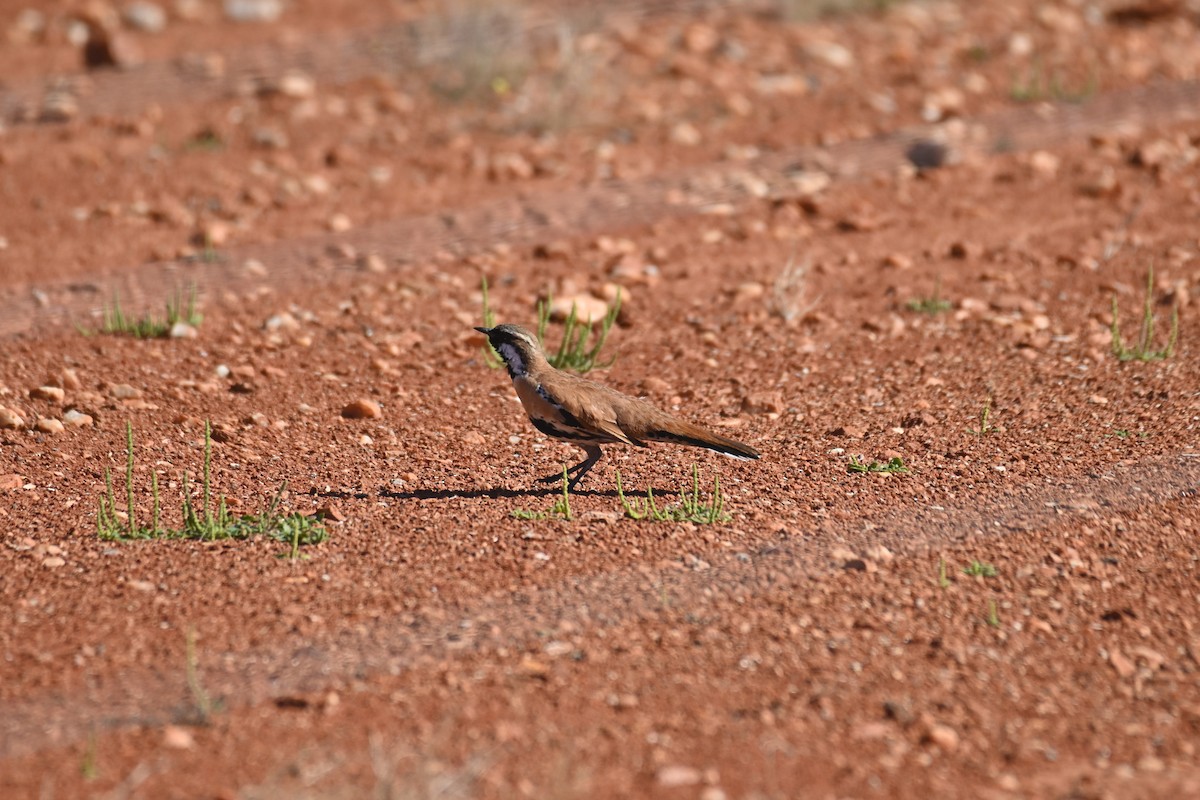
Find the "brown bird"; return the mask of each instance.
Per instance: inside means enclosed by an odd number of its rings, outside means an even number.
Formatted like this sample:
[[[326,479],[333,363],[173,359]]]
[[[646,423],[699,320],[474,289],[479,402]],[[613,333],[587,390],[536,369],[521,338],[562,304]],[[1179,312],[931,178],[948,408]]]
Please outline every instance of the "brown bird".
[[[503,324],[491,328],[477,327],[504,361],[519,398],[533,426],[546,435],[578,446],[587,454],[585,459],[569,469],[569,489],[573,489],[602,456],[601,445],[619,443],[647,448],[649,442],[664,442],[705,448],[741,460],[758,459],[760,453],[750,446],[677,419],[644,400],[625,395],[608,387],[556,369],[547,360],[539,343],[531,333],[517,325]],[[561,478],[560,473],[540,480],[550,483]]]

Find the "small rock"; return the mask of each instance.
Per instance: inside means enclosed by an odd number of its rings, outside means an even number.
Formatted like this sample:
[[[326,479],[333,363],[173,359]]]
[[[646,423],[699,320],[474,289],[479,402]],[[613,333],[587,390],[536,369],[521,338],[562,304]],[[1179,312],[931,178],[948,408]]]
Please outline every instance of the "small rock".
[[[921,114],[923,119],[928,122],[937,122],[949,117],[958,116],[963,110],[965,99],[964,93],[956,87],[948,86],[929,93],[924,99]]]
[[[693,786],[699,784],[703,778],[701,771],[692,767],[677,765],[671,765],[660,768],[656,777],[659,785],[667,788]]]
[[[82,384],[75,370],[70,368],[66,368],[61,371],[59,382],[61,386],[65,389],[74,391],[82,388]]]
[[[66,563],[65,559],[60,556],[50,556],[43,559],[40,565],[46,568],[53,569],[59,568],[65,565]]]
[[[855,59],[852,51],[842,45],[833,42],[821,41],[812,41],[804,45],[803,50],[807,56],[840,70],[848,69],[854,65]]]
[[[949,246],[948,255],[952,258],[962,260],[978,258],[981,252],[980,247],[974,243],[963,241],[955,241]]]
[[[684,121],[678,123],[672,127],[670,135],[671,142],[685,146],[694,146],[700,144],[702,140],[702,136],[699,130],[695,126],[688,122]]]
[[[65,399],[65,392],[63,388],[52,386],[41,386],[30,391],[31,398],[38,399],[47,400],[61,405]]]
[[[140,398],[143,395],[141,391],[127,384],[114,384],[109,387],[109,394],[113,399],[123,400]]]
[[[574,306],[577,321],[595,323],[601,321],[608,312],[608,305],[605,301],[587,294],[579,294],[552,298],[550,314],[552,320],[561,321],[567,318]]]
[[[153,593],[156,589],[155,584],[149,581],[135,579],[127,582],[128,586],[136,591],[147,593]]]
[[[364,398],[353,401],[342,409],[341,416],[348,419],[374,419],[382,416],[382,411],[380,405],[376,402],[369,399]]]
[[[43,433],[52,434],[61,433],[66,429],[60,420],[49,418],[39,417],[35,425],[35,430]]]
[[[1109,652],[1109,661],[1120,678],[1130,678],[1136,671],[1136,664],[1115,648]]]
[[[910,269],[913,265],[913,259],[907,256],[899,253],[891,253],[884,258],[882,263],[884,267],[905,270]]]
[[[72,409],[61,417],[68,427],[77,428],[89,428],[94,420],[91,419],[91,415],[82,413],[83,412]]]
[[[174,725],[166,725],[163,730],[163,746],[169,749],[184,750],[192,748],[195,743],[193,735],[187,729]]]
[[[959,735],[954,729],[947,725],[939,723],[934,723],[929,726],[925,736],[926,740],[936,745],[944,751],[950,752],[956,750],[960,741]]]
[[[143,0],[136,0],[125,7],[122,14],[124,21],[133,29],[151,33],[158,33],[166,28],[167,16],[163,8],[154,3]]]
[[[782,392],[771,392],[764,391],[750,393],[742,401],[742,412],[750,414],[781,414],[785,408]]]
[[[0,475],[0,491],[12,491],[20,489],[24,484],[24,480],[21,475],[13,473]]]
[[[645,393],[655,395],[669,395],[673,388],[663,379],[653,376],[641,380],[641,388]]]
[[[328,219],[327,226],[330,231],[337,233],[348,231],[352,227],[352,223],[349,217],[343,213],[336,213]]]
[[[1107,398],[1101,395],[1090,395],[1088,401],[1090,404],[1101,405],[1107,405],[1109,401]]]
[[[1029,155],[1029,164],[1032,170],[1037,174],[1044,177],[1051,178],[1055,177],[1058,172],[1060,164],[1059,157],[1049,152],[1038,150]]]
[[[83,60],[86,68],[91,69],[110,67],[127,69],[140,65],[144,60],[144,55],[134,39],[127,35],[118,31],[106,31],[90,25],[88,37],[83,49]]]
[[[286,133],[278,128],[268,127],[262,127],[253,131],[251,138],[254,145],[261,148],[268,149],[285,149],[289,146],[290,141]]]
[[[735,297],[736,301],[756,300],[763,297],[766,290],[762,283],[751,281],[739,283],[735,290]]]
[[[855,425],[854,424],[841,426],[831,431],[831,435],[857,439],[861,439],[865,438],[867,431],[866,427],[862,425]]]
[[[945,165],[949,159],[950,151],[947,146],[939,142],[925,139],[916,141],[907,148],[905,154],[907,159],[918,169],[932,169],[939,168]]]
[[[684,45],[689,52],[699,55],[705,55],[715,50],[720,41],[720,34],[713,26],[700,22],[694,22],[685,29],[683,36]]]
[[[887,563],[893,560],[894,556],[890,550],[882,545],[873,545],[867,549],[865,555],[870,560],[882,563]]]
[[[197,338],[198,332],[194,326],[184,321],[176,321],[169,330],[169,337],[174,339]]]
[[[283,13],[283,0],[224,0],[224,15],[229,19],[236,22],[275,22]]]
[[[305,73],[293,70],[286,73],[277,80],[264,86],[264,93],[276,93],[288,97],[302,99],[314,96],[316,92],[316,84],[314,79]]]
[[[0,429],[20,429],[25,427],[25,420],[15,411],[6,407],[0,406]]]

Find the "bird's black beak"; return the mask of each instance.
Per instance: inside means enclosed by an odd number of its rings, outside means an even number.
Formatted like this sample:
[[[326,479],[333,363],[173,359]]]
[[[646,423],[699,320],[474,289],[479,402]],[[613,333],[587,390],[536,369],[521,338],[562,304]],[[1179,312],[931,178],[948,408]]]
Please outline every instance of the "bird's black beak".
[[[492,328],[480,327],[476,326],[474,329],[479,332],[484,334],[490,336],[490,334],[493,329]]]

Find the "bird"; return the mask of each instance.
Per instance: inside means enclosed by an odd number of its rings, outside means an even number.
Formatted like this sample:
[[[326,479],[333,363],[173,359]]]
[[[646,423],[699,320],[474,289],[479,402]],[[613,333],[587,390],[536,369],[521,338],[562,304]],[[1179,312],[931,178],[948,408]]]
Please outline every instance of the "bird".
[[[567,442],[581,448],[586,455],[583,461],[567,469],[569,491],[573,489],[602,457],[601,445],[622,444],[646,448],[650,442],[678,444],[703,448],[740,460],[759,459],[759,451],[747,444],[717,434],[668,414],[644,399],[631,397],[602,384],[557,369],[549,363],[539,342],[528,330],[514,324],[502,324],[492,327],[477,327],[504,362],[519,399],[533,426],[547,436]],[[562,480],[562,472],[539,479],[543,482]]]

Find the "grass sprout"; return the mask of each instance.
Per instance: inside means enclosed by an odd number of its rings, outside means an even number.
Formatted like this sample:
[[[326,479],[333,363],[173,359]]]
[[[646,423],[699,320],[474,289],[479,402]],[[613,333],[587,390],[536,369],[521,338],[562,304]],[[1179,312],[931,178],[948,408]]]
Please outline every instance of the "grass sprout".
[[[162,539],[186,539],[208,541],[266,536],[291,547],[292,558],[298,557],[298,547],[318,544],[327,540],[327,532],[319,521],[296,512],[283,515],[279,510],[287,484],[282,484],[265,510],[257,514],[237,516],[231,513],[223,496],[213,497],[211,474],[212,426],[206,421],[201,503],[198,507],[191,496],[187,472],[183,475],[182,489],[181,527],[176,529],[163,527],[157,475],[151,472],[152,515],[150,525],[139,524],[134,484],[134,439],[131,423],[126,424],[126,510],[123,516],[117,509],[111,469],[105,471],[105,492],[100,498],[96,517],[98,537],[111,541]]]
[[[992,627],[1000,627],[1000,623],[996,601],[989,599],[988,604],[988,609],[986,619],[987,624]]]
[[[547,351],[547,357],[552,366],[582,374],[597,368],[606,368],[614,362],[615,357],[601,363],[600,355],[611,329],[615,323],[621,307],[621,295],[619,289],[616,297],[599,323],[599,331],[593,327],[594,319],[580,320],[574,303],[564,322],[563,337],[556,351]],[[550,319],[552,297],[548,296],[544,302],[538,301],[537,339],[544,345],[546,332]]]
[[[515,509],[510,512],[511,517],[524,520],[538,520],[550,518],[559,518],[569,522],[573,519],[569,499],[569,478],[567,466],[564,464],[561,487],[561,493],[552,507],[547,511],[530,511],[522,509]]]
[[[968,432],[981,436],[995,433],[997,429],[990,424],[991,406],[992,399],[989,395],[981,409],[979,427],[975,429],[968,428]]]
[[[1141,326],[1137,342],[1132,347],[1125,345],[1120,331],[1118,301],[1115,293],[1112,298],[1112,318],[1110,329],[1112,352],[1119,361],[1140,361],[1144,362],[1164,360],[1172,356],[1177,342],[1179,326],[1179,309],[1177,304],[1173,307],[1170,332],[1165,347],[1155,349],[1153,343],[1155,336],[1155,317],[1153,309],[1153,266],[1148,271]]]
[[[940,557],[938,565],[938,577],[937,582],[939,587],[943,589],[949,588],[951,584],[947,574],[947,567],[945,557]]]
[[[616,485],[618,497],[626,516],[636,520],[648,519],[652,521],[667,522],[691,522],[697,524],[711,524],[728,522],[733,517],[724,511],[724,497],[719,482],[719,477],[715,477],[711,497],[706,501],[702,498],[699,486],[698,467],[693,463],[692,470],[692,487],[690,493],[685,489],[682,494],[680,504],[660,507],[655,500],[652,487],[648,489],[646,498],[629,498],[624,493],[619,470],[616,471]]]
[[[615,361],[615,357],[601,362],[600,355],[620,311],[621,295],[619,291],[596,329],[591,319],[583,320],[579,318],[577,308],[574,304],[564,322],[563,336],[557,350],[546,347],[546,335],[550,323],[552,296],[538,302],[537,311],[538,319],[535,334],[552,366],[582,374],[598,368],[606,368]],[[483,328],[492,328],[496,325],[495,315],[491,308],[487,280],[485,276],[481,282]],[[493,369],[503,366],[503,361],[489,343],[483,347],[484,362],[487,367]]]
[[[996,577],[999,573],[996,567],[989,563],[973,560],[967,567],[963,569],[963,573],[969,576],[989,578]]]
[[[183,322],[195,328],[201,324],[203,317],[198,311],[196,305],[197,293],[194,286],[186,295],[178,290],[166,304],[165,317],[161,318],[148,314],[138,318],[127,315],[121,307],[119,294],[114,294],[112,303],[104,308],[100,333],[112,335],[128,335],[137,338],[164,338],[170,335],[172,329],[178,322]],[[95,331],[80,329],[85,333],[91,335]]]
[[[910,471],[900,457],[894,457],[885,462],[874,460],[870,462],[864,462],[861,456],[851,456],[848,466],[848,473],[867,473],[904,474]]]
[[[214,713],[220,710],[221,706],[219,702],[213,701],[203,686],[199,674],[198,660],[196,653],[196,635],[194,629],[189,628],[186,635],[186,660],[185,665],[187,686],[192,699],[192,722],[199,725],[205,725],[209,724]]]
[[[906,306],[909,311],[935,316],[953,309],[953,304],[941,296],[941,282],[939,278],[935,283],[932,295],[924,297],[920,297],[909,300]]]

